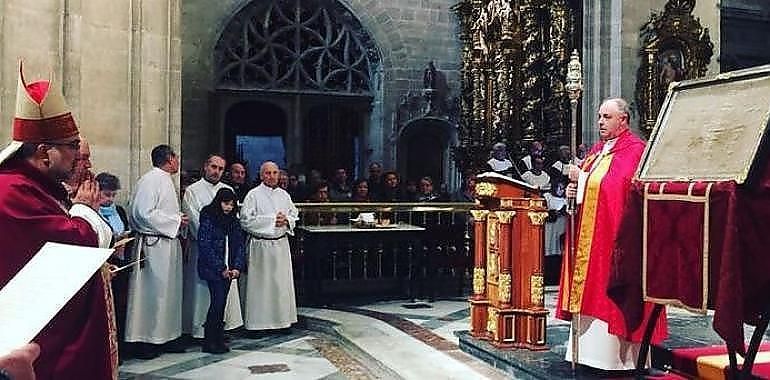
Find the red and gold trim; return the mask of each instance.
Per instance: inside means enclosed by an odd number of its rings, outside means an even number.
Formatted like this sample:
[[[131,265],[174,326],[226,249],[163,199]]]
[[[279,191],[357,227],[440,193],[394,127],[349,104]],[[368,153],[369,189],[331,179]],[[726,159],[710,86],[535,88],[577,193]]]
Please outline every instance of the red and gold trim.
[[[14,141],[29,142],[43,142],[69,138],[77,136],[79,133],[77,126],[70,112],[50,118],[33,120],[29,119],[15,118],[13,122],[13,132],[12,137]]]
[[[108,330],[108,353],[113,380],[118,378],[118,368],[119,364],[118,357],[118,348],[117,335],[116,318],[112,288],[111,275],[108,264],[104,264],[100,269],[99,272],[102,282],[104,294],[104,300],[106,308],[106,314]]]
[[[613,154],[608,154],[603,156],[597,156],[599,161],[591,172],[587,180],[585,193],[583,203],[581,207],[581,221],[578,232],[580,237],[595,237],[595,226],[602,180],[609,169],[612,161]],[[568,300],[569,306],[568,310],[572,313],[577,313],[581,312],[581,308],[585,285],[593,242],[593,238],[588,239],[584,238],[577,238],[577,250],[574,265],[571,287],[569,297],[564,297],[564,300]],[[592,166],[594,160],[587,164]]]
[[[687,194],[665,194],[665,183],[660,184],[657,192],[650,192],[650,183],[644,183],[642,219],[642,281],[643,297],[645,301],[659,304],[672,305],[697,313],[706,314],[708,309],[709,269],[709,242],[710,196],[713,183],[707,183],[704,195],[694,195],[693,190],[696,182],[689,183]],[[649,220],[648,215],[650,202],[675,201],[702,204],[703,209],[702,244],[702,280],[701,307],[693,307],[687,305],[679,299],[674,299],[653,297],[648,294],[648,248]]]

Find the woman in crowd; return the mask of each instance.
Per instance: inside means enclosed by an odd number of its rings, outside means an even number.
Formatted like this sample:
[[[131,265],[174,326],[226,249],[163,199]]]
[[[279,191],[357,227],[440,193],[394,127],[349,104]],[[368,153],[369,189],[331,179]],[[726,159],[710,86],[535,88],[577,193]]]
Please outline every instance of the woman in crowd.
[[[353,193],[351,197],[351,202],[370,202],[371,198],[369,193],[368,182],[366,179],[359,179],[354,183],[353,188]]]
[[[94,177],[100,188],[100,207],[98,212],[109,224],[113,231],[113,243],[129,236],[129,225],[126,212],[123,207],[115,204],[115,198],[118,191],[121,187],[119,179],[111,173],[103,172]],[[124,334],[127,302],[128,281],[130,268],[117,274],[112,281],[112,287],[116,319],[117,335],[119,347],[118,351],[120,362],[125,356]],[[123,245],[115,250],[115,253],[107,260],[110,264],[120,268],[125,265],[131,260],[125,254],[132,251],[129,246]]]
[[[207,283],[210,295],[210,303],[204,328],[204,338],[203,351],[208,353],[221,354],[229,351],[224,339],[224,315],[228,292],[231,285],[231,281],[239,277],[245,263],[244,236],[237,217],[237,202],[235,193],[228,188],[222,188],[217,193],[213,201],[201,210],[197,242],[199,247],[198,266],[199,277]]]

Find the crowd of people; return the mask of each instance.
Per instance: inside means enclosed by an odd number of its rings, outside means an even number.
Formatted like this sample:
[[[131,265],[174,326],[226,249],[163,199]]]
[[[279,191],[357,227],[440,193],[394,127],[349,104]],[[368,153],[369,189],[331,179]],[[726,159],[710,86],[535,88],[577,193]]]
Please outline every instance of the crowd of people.
[[[305,185],[298,174],[284,172],[270,160],[261,164],[258,186],[248,186],[245,166],[239,162],[228,165],[223,156],[212,153],[201,165],[202,178],[184,188],[181,203],[172,176],[179,172],[179,157],[169,145],[158,145],[151,151],[152,168],[138,180],[127,211],[114,203],[121,181],[111,173],[91,174],[90,147],[65,105],[61,92],[48,81],[26,82],[21,75],[11,144],[0,152],[0,245],[7,249],[0,267],[0,288],[10,281],[47,241],[106,248],[132,235],[133,243],[116,248],[108,263],[98,270],[30,344],[0,358],[0,375],[16,378],[117,378],[118,355],[128,352],[140,359],[151,359],[163,352],[179,352],[183,334],[202,339],[203,351],[218,354],[228,351],[223,331],[242,326],[253,335],[286,333],[297,317],[289,241],[299,217],[294,201],[416,202],[473,200],[475,177],[467,175],[463,187],[451,196],[438,190],[429,176],[403,186],[397,171],[383,171],[379,162],[369,165],[369,177],[350,182],[345,168],[337,169],[328,183],[316,170]],[[584,156],[571,157],[569,149],[560,146],[555,161],[546,160],[543,143],[533,143],[527,156],[512,163],[503,143],[493,146],[488,168],[530,183],[545,195],[554,225],[564,216],[566,197],[576,197],[580,205],[575,263],[564,266],[557,313],[560,318],[582,315],[567,346],[567,360],[602,369],[631,369],[638,352],[639,331],[624,331],[622,317],[604,293],[613,241],[631,175],[645,144],[628,131],[629,105],[620,98],[604,101],[598,115],[601,141]],[[563,223],[546,237],[546,255],[562,252]],[[665,329],[656,332],[655,341],[665,336]],[[586,209],[596,214],[584,219]],[[572,353],[585,346],[579,357]]]

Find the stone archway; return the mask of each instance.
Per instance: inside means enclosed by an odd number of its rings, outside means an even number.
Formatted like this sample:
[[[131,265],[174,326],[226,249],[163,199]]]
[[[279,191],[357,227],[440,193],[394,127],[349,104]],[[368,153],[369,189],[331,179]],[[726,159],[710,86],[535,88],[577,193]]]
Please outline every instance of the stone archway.
[[[426,117],[413,120],[406,124],[399,135],[398,142],[398,169],[404,178],[404,182],[408,180],[417,180],[424,176],[431,176],[438,190],[438,184],[443,184],[450,188],[454,186],[455,178],[454,167],[450,158],[450,148],[456,145],[457,141],[456,129],[450,122],[441,118]]]
[[[217,128],[223,133],[224,109],[236,101],[267,101],[285,110],[287,117],[285,139],[287,166],[308,167],[307,161],[316,157],[305,157],[308,141],[304,136],[317,135],[319,131],[307,128],[320,128],[319,124],[310,120],[320,105],[331,103],[361,112],[354,127],[346,126],[342,129],[355,128],[362,142],[369,132],[369,115],[372,103],[377,98],[376,79],[380,64],[380,53],[373,40],[354,15],[337,0],[254,0],[238,11],[223,30],[215,47],[214,60],[214,99]],[[222,149],[231,151],[230,141],[222,140]],[[361,163],[350,163],[351,168]],[[332,122],[340,118],[329,117]]]

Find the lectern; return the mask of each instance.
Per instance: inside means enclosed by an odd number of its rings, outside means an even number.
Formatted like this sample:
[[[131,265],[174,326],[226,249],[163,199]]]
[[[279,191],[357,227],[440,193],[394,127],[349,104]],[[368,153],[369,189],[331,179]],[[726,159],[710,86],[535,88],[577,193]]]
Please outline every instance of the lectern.
[[[676,83],[670,89],[636,176],[615,249],[608,293],[623,311],[628,325],[637,327],[641,322],[641,300],[677,306],[705,314],[707,309],[715,310],[713,326],[717,333],[724,338],[732,354],[744,351],[743,323],[751,323],[759,327],[746,356],[744,371],[750,371],[759,341],[770,317],[770,221],[770,167],[768,163],[768,121],[770,117],[770,65],[721,74],[717,77]]]
[[[474,255],[473,294],[470,299],[471,319],[471,334],[475,337],[488,340],[498,348],[526,348],[536,350],[546,349],[546,321],[548,312],[544,307],[543,273],[544,223],[548,214],[545,200],[540,195],[538,189],[527,184],[495,173],[484,173],[477,177],[476,192],[480,207],[472,212],[474,223]]]

